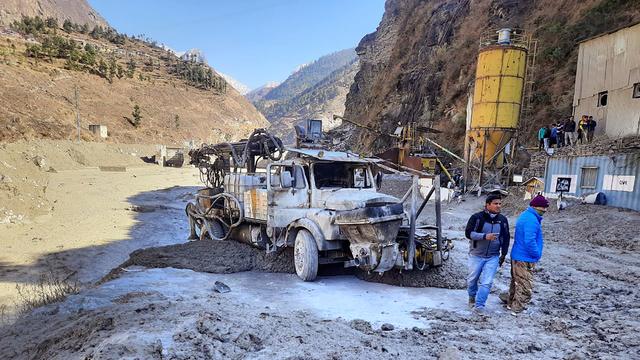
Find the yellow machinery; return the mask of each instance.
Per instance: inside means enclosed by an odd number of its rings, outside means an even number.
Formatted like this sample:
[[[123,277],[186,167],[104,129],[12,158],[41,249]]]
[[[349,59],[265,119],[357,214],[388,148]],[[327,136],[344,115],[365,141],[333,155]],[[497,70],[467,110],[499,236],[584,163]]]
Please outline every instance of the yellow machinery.
[[[532,38],[508,29],[497,30],[497,42],[495,35],[488,39],[483,39],[478,57],[470,123],[468,123],[465,148],[467,157],[471,164],[475,163],[482,168],[479,181],[482,184],[482,172],[485,168],[489,172],[505,167],[506,152],[512,151],[514,147],[509,145],[519,125],[526,83],[529,46]]]

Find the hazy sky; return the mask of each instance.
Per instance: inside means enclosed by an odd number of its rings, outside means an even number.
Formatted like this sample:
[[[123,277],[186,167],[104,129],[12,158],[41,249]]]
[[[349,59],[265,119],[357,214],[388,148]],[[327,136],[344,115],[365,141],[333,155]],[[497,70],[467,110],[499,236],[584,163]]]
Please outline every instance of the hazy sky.
[[[251,88],[255,88],[269,81],[282,81],[299,65],[312,61],[323,55],[339,50],[356,46],[363,36],[375,30],[384,12],[384,0],[199,0],[89,0],[90,4],[114,27],[120,32],[132,35],[143,34],[180,52],[194,47],[203,50],[208,61],[216,70],[228,74]]]

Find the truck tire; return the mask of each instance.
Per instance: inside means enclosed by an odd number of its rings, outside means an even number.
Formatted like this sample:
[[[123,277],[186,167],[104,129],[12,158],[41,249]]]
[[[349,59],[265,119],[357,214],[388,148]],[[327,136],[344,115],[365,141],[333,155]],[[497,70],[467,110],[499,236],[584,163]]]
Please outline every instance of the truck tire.
[[[304,281],[313,281],[317,277],[318,267],[318,252],[317,245],[313,236],[307,229],[300,229],[297,233],[294,248],[294,263],[297,275]]]
[[[222,226],[219,221],[215,220],[205,220],[202,231],[201,235],[201,239],[204,239],[206,235],[206,237],[213,240],[214,238],[219,239],[223,238],[225,234]]]

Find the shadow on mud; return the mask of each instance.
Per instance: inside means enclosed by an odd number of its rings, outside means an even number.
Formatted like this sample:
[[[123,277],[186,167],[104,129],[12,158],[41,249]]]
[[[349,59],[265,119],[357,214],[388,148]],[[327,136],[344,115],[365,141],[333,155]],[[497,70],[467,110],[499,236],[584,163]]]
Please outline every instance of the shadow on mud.
[[[162,246],[186,242],[189,232],[188,222],[184,210],[186,203],[194,197],[198,187],[183,187],[176,186],[163,189],[139,193],[127,199],[127,204],[120,210],[132,211],[135,223],[129,230],[126,237],[103,244],[52,252],[35,259],[31,265],[16,265],[0,262],[0,281],[14,282],[25,284],[32,284],[38,281],[40,273],[54,273],[60,278],[87,284],[98,280],[112,269],[127,260],[131,252],[143,248]],[[74,234],[69,233],[69,243],[73,243]],[[118,227],[117,222],[106,226]]]

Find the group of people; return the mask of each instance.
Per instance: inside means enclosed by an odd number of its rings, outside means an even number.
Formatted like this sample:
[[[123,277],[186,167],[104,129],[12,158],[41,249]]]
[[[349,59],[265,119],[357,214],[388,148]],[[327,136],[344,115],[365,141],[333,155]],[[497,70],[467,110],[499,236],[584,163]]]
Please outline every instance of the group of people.
[[[502,195],[492,193],[486,197],[483,211],[473,214],[468,221],[465,231],[465,235],[470,241],[469,252],[467,286],[470,306],[480,313],[484,313],[485,305],[491,289],[495,275],[505,261],[510,245],[510,236],[508,219],[500,213],[502,205]],[[514,316],[524,310],[531,299],[533,287],[533,271],[537,262],[541,259],[543,247],[543,239],[541,225],[542,218],[549,206],[548,200],[543,195],[538,195],[530,201],[528,208],[518,217],[516,224],[513,245],[511,251],[511,280],[509,292],[499,296]]]
[[[593,116],[583,115],[577,124],[571,115],[564,121],[546,126],[541,127],[538,132],[539,150],[543,149],[546,151],[550,148],[576,145],[579,141],[581,145],[586,141],[591,144],[597,123],[593,118]]]

